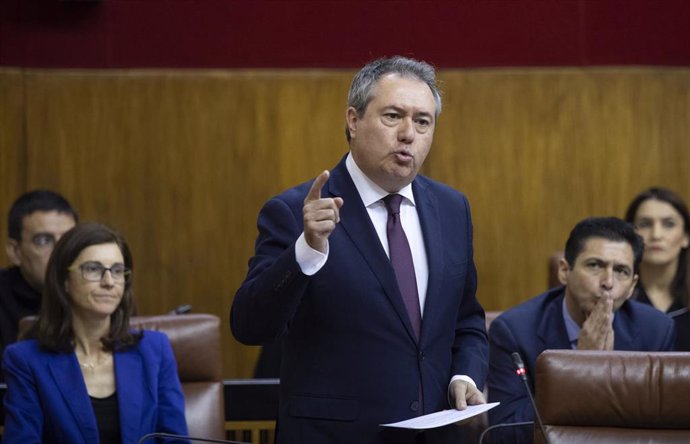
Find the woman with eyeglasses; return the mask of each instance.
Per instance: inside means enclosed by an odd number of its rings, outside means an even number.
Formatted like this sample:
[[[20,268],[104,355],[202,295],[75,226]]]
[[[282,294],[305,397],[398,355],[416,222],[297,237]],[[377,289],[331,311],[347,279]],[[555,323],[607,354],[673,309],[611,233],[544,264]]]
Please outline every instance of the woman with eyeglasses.
[[[132,258],[129,248],[123,238],[106,226],[94,223],[82,223],[66,233],[57,243],[48,263],[42,304],[38,319],[23,340],[8,347],[4,354],[3,365],[7,386],[3,443],[60,443],[79,444],[136,443],[144,434],[159,432],[187,435],[184,412],[184,400],[177,372],[176,362],[168,339],[164,334],[152,331],[134,331],[128,326],[133,305],[132,282]]]
[[[690,294],[690,265],[688,255],[688,249],[690,245],[690,215],[684,200],[671,190],[663,188],[649,188],[635,197],[626,211],[626,220],[634,225],[637,232],[644,240],[645,248],[639,271],[640,277],[635,295],[637,300],[651,305],[667,314],[674,319],[676,328],[676,350],[690,351],[690,313],[688,309]]]

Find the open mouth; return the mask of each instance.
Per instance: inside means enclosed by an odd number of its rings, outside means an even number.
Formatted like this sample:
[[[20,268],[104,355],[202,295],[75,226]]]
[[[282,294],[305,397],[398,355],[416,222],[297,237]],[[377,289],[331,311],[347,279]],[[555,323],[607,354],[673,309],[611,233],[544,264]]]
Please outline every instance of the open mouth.
[[[410,162],[414,159],[413,155],[407,152],[403,151],[399,151],[394,153],[396,160],[397,160],[401,162]]]

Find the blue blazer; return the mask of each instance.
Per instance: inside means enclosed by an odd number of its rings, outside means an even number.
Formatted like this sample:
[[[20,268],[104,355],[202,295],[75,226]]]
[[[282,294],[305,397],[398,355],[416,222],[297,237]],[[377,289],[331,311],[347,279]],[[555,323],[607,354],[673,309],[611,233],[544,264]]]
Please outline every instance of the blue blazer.
[[[429,277],[420,342],[416,341],[392,268],[343,160],[336,166],[322,191],[324,197],[342,197],[341,220],[329,238],[329,257],[322,269],[312,276],[303,275],[296,261],[294,243],[303,231],[302,206],[311,181],[287,191],[266,203],[258,218],[259,235],[246,279],[237,292],[231,311],[231,327],[236,338],[246,344],[265,344],[283,339],[283,354],[278,432],[278,443],[356,442],[360,444],[381,442],[379,424],[401,420],[447,408],[447,390],[452,374],[467,374],[482,388],[487,373],[488,343],[484,323],[484,312],[475,297],[476,272],[473,260],[472,229],[468,202],[461,193],[419,175],[412,184],[428,257]]]
[[[524,384],[516,374],[511,357],[512,352],[520,352],[525,365],[530,389],[534,394],[534,381],[536,358],[546,349],[571,349],[563,317],[564,287],[556,287],[507,311],[492,322],[490,329],[490,367],[488,383],[489,401],[502,403],[488,413],[492,424],[529,421],[534,421],[534,413]],[[614,350],[629,351],[669,351],[673,349],[675,334],[673,321],[663,313],[647,305],[628,299],[616,313],[613,325],[614,333]],[[532,442],[532,427],[493,432],[491,436],[493,442]]]
[[[96,420],[77,358],[75,353],[53,353],[40,348],[36,340],[25,340],[8,346],[4,355],[3,364],[7,385],[7,392],[4,399],[5,417],[3,444],[30,444],[37,443],[92,444],[100,442]],[[116,387],[120,413],[120,426],[123,443],[136,443],[143,435],[153,432],[165,432],[187,435],[187,429],[185,419],[184,400],[177,372],[175,359],[167,336],[159,332],[144,331],[142,339],[136,346],[114,353]]]

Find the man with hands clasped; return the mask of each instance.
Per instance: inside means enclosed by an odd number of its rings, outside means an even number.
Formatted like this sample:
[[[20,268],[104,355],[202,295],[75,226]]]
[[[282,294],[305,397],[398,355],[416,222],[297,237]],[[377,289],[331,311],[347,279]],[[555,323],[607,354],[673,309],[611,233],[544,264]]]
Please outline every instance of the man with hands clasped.
[[[488,413],[493,424],[533,421],[534,415],[525,386],[516,375],[511,358],[512,353],[519,352],[525,362],[530,388],[534,393],[535,362],[539,354],[547,349],[667,351],[672,349],[675,338],[673,322],[659,311],[630,299],[638,279],[638,268],[643,252],[643,242],[632,226],[620,219],[610,218],[588,218],[577,224],[571,232],[565,248],[565,258],[559,262],[559,278],[563,286],[552,289],[507,311],[492,322],[490,330],[490,371],[488,383],[489,401],[502,403]],[[492,433],[492,442],[519,443],[532,443],[532,427],[500,429]]]
[[[266,202],[258,217],[259,233],[247,277],[235,295],[230,318],[233,335],[244,344],[266,344],[282,340],[281,392],[277,433],[278,443],[338,443],[441,442],[456,431],[454,427],[433,431],[430,436],[394,432],[379,426],[452,407],[460,408],[485,402],[481,390],[487,373],[488,347],[483,311],[475,297],[476,273],[473,259],[472,228],[468,202],[462,193],[417,174],[430,149],[441,105],[433,68],[426,63],[400,57],[372,61],[355,76],[350,90],[346,115],[346,133],[350,151],[335,168]]]

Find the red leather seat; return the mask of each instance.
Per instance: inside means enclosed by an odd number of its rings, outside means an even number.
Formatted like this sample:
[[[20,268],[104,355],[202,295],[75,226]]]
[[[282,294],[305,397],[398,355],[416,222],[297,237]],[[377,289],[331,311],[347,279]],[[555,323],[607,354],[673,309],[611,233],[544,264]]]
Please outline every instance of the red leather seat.
[[[133,317],[130,323],[133,327],[164,332],[168,336],[177,361],[179,377],[185,397],[186,409],[185,413],[190,436],[217,439],[225,439],[224,407],[220,336],[220,321],[217,316],[208,314],[185,314],[183,315],[169,315]]]
[[[656,352],[615,352],[560,350],[547,350],[538,357],[536,371],[536,400],[550,443],[583,443],[690,443],[690,353]],[[544,443],[541,433],[537,428],[535,432],[535,443]]]

